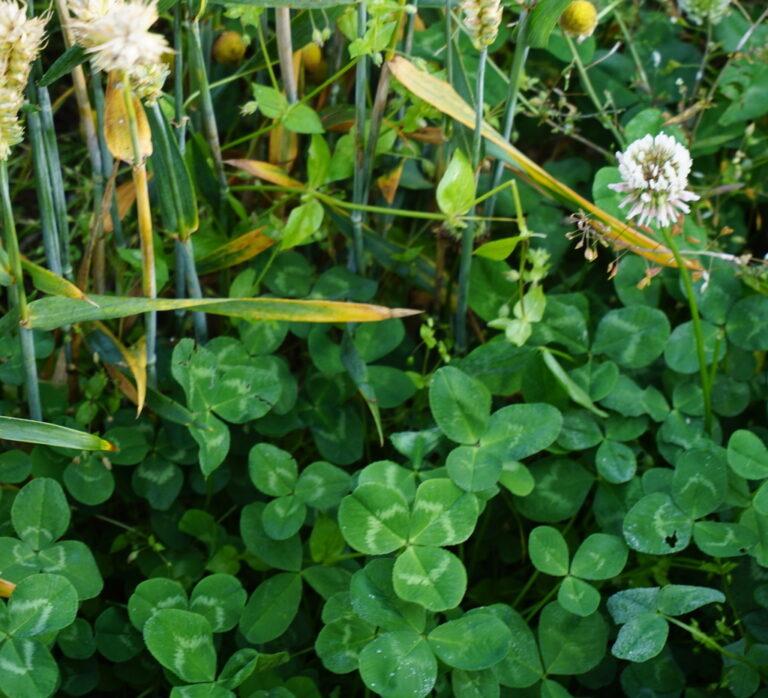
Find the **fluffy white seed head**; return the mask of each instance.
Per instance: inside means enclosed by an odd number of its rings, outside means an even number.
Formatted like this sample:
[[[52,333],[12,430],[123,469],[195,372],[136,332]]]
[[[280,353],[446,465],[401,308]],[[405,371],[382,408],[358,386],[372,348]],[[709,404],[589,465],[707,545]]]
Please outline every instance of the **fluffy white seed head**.
[[[703,24],[707,19],[713,24],[718,24],[725,16],[729,8],[730,0],[678,0],[679,7],[687,16],[690,20],[696,24]]]
[[[662,134],[655,136],[648,135],[634,142],[623,152],[616,153],[622,182],[609,185],[612,190],[627,194],[619,206],[623,207],[630,206],[627,218],[637,218],[640,224],[653,223],[663,226],[671,225],[680,213],[688,213],[690,209],[687,202],[694,201],[700,197],[686,189],[692,162],[689,151],[670,136]]]
[[[463,0],[461,5],[464,15],[464,22],[475,48],[480,51],[493,43],[496,38],[502,19],[502,8],[500,0]]]
[[[69,4],[74,18],[71,25],[75,40],[90,53],[97,68],[105,72],[127,73],[131,78],[145,76],[149,71],[157,74],[163,57],[170,50],[163,35],[149,31],[158,18],[156,0],[75,0]]]
[[[18,118],[18,114],[24,102],[24,92],[32,65],[42,47],[47,16],[28,18],[25,6],[12,0],[0,0],[0,161],[8,158],[11,148],[21,140],[23,131]]]

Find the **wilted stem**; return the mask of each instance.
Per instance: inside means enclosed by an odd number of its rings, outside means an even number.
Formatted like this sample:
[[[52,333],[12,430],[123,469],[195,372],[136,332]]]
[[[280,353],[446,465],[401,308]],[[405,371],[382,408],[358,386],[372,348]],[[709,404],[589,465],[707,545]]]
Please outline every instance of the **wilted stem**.
[[[281,74],[288,102],[292,104],[296,102],[298,98],[296,79],[293,68],[293,48],[292,44],[290,11],[289,7],[275,7],[276,31],[276,38]]]
[[[20,254],[10,196],[7,160],[1,160],[0,165],[0,196],[2,200],[4,236],[10,271],[13,277],[13,285],[9,287],[9,295],[10,305],[17,310],[19,318],[19,331],[20,345],[23,364],[29,414],[32,419],[42,421],[42,414],[32,331],[29,327],[29,312],[24,288]]]
[[[476,229],[476,225],[470,223],[462,231],[461,243],[457,307],[455,321],[456,348],[459,353],[463,353],[467,346],[467,314],[472,255]],[[472,166],[477,178],[481,155],[483,115],[485,70],[488,56],[488,48],[483,48],[480,52],[476,80],[475,107],[475,126],[473,135],[472,156]],[[474,206],[469,215],[474,215]]]
[[[134,106],[134,99],[128,77],[123,77],[123,93],[130,131],[131,141],[134,155],[132,167],[132,173],[136,197],[137,216],[142,264],[142,290],[145,297],[153,299],[157,297],[154,250],[153,231],[146,165],[140,143],[137,118]],[[156,352],[157,314],[153,311],[145,314],[146,343],[147,353],[147,373],[148,381],[151,386],[156,386]]]
[[[520,86],[520,81],[529,50],[528,39],[528,10],[522,9],[518,25],[518,31],[510,74],[507,98],[505,109],[503,135],[507,142],[511,140],[517,109],[517,105]],[[498,160],[495,166],[490,189],[496,189],[500,184],[504,169],[504,161]],[[492,218],[495,212],[496,196],[491,196],[486,204],[485,211],[488,217]]]
[[[707,369],[707,365],[704,338],[697,302],[689,270],[681,254],[675,238],[666,228],[662,228],[661,233],[665,243],[674,256],[685,291],[690,309],[699,368],[704,407],[705,428],[707,432],[711,434],[712,424],[711,387],[710,375]]]

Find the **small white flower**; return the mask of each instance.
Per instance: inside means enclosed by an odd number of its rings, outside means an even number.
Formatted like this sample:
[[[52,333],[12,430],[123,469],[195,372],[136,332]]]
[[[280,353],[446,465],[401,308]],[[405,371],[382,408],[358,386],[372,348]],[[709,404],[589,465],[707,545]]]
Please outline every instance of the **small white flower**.
[[[622,182],[609,185],[612,190],[627,194],[620,204],[622,208],[631,204],[627,217],[631,219],[637,217],[640,224],[653,223],[663,226],[671,225],[680,213],[688,213],[690,209],[687,202],[698,200],[699,196],[687,190],[692,161],[688,150],[669,135],[661,134],[654,137],[649,135],[635,141],[623,152],[616,153]]]
[[[725,16],[729,8],[730,0],[677,0],[680,8],[694,24],[703,24],[704,20],[709,20],[713,25],[719,23]]]
[[[69,5],[74,17],[72,28],[76,41],[91,54],[97,68],[106,72],[126,72],[130,77],[144,76],[162,61],[163,55],[171,51],[163,35],[149,31],[158,18],[156,0],[76,0]]]

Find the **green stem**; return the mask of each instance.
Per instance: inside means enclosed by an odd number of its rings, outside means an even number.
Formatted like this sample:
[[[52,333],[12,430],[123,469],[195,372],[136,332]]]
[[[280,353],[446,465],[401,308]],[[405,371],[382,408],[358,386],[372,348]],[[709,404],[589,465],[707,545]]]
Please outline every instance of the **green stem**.
[[[9,287],[9,298],[11,306],[17,310],[19,319],[19,334],[29,414],[32,419],[42,421],[42,413],[32,331],[28,326],[29,314],[23,280],[20,253],[10,197],[8,167],[6,159],[0,162],[0,197],[2,201],[2,211],[4,235],[10,271],[13,277],[13,285]]]
[[[677,264],[687,298],[691,315],[697,354],[704,405],[705,428],[707,432],[711,433],[712,425],[711,388],[710,376],[707,370],[707,364],[702,326],[691,276],[675,239],[666,228],[662,228],[661,233],[665,243],[672,253]]]
[[[186,123],[184,112],[184,87],[183,78],[184,64],[181,3],[176,3],[174,7],[173,32],[174,42],[174,110],[176,134],[180,150],[183,154],[185,149]]]
[[[686,631],[695,639],[709,649],[717,652],[727,658],[744,664],[750,667],[763,677],[766,677],[766,670],[764,666],[757,665],[744,656],[733,652],[724,647],[700,629],[677,619],[671,616],[663,616],[667,621]]]
[[[520,81],[529,50],[528,40],[528,10],[522,9],[520,16],[512,66],[510,72],[507,99],[505,109],[503,135],[507,142],[511,140],[516,115]],[[491,190],[496,189],[500,184],[504,169],[504,162],[500,160],[496,163],[491,183]],[[495,210],[496,196],[494,195],[488,201],[485,210],[488,217],[492,218]]]
[[[225,202],[228,195],[228,185],[223,163],[222,155],[215,114],[213,106],[200,37],[199,21],[196,19],[190,23],[191,29],[191,63],[196,80],[200,95],[200,106],[205,134],[212,153],[216,172],[219,181],[221,202]]]
[[[40,222],[47,267],[58,276],[62,276],[61,256],[54,207],[49,168],[39,112],[34,108],[28,114],[27,123],[30,142],[32,147],[33,163],[40,216]]]
[[[565,33],[565,38],[569,46],[571,53],[582,83],[595,107],[598,113],[599,119],[605,128],[611,131],[616,141],[617,145],[623,147],[624,140],[612,120],[606,113],[603,105],[598,98],[594,88],[572,38]]]
[[[37,92],[40,109],[40,117],[46,156],[55,216],[58,239],[61,274],[68,278],[72,279],[72,272],[69,247],[70,239],[70,232],[67,211],[66,197],[61,166],[57,139],[54,126],[51,101],[47,88],[38,88]]]
[[[634,61],[640,80],[642,86],[645,92],[651,95],[651,86],[643,65],[628,29],[619,12],[615,12],[614,16],[625,39],[626,44]]]
[[[355,163],[353,181],[353,202],[359,206],[364,205],[366,171],[365,162],[365,128],[367,108],[366,99],[366,91],[368,67],[367,57],[360,57],[356,66],[355,99]],[[356,208],[351,217],[353,236],[352,254],[350,256],[350,268],[356,273],[363,273],[364,269],[363,214],[361,208]],[[366,4],[364,0],[357,4],[357,34],[360,39],[366,32],[367,16]]]
[[[459,353],[463,353],[467,347],[467,315],[470,279],[472,255],[476,230],[476,225],[469,224],[462,230],[459,270],[458,295],[455,325],[456,348]],[[489,51],[485,48],[480,51],[476,80],[475,115],[475,127],[473,136],[472,155],[472,166],[477,179],[481,153],[483,116],[485,70]],[[469,215],[475,215],[472,209]]]

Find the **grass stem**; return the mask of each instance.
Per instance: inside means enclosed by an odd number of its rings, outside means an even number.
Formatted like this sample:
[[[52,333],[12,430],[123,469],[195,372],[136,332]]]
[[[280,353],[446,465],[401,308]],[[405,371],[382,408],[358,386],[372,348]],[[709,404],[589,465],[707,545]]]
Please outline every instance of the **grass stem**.
[[[2,214],[5,244],[10,271],[13,277],[13,284],[9,288],[9,298],[11,306],[18,312],[19,322],[19,335],[29,415],[31,419],[42,421],[42,415],[32,330],[28,328],[29,314],[24,286],[21,263],[21,258],[10,196],[8,167],[7,160],[1,160],[0,165],[0,198],[2,202]]]
[[[364,205],[367,169],[366,165],[365,130],[367,111],[366,90],[368,71],[368,59],[364,56],[359,58],[356,67],[355,96],[355,158],[353,180],[353,201],[357,206]],[[362,209],[358,208],[353,211],[351,218],[353,237],[350,259],[350,268],[356,273],[364,273],[364,243],[363,230],[364,218]],[[362,38],[365,34],[367,22],[367,10],[365,0],[357,4],[357,38]]]
[[[507,141],[511,140],[516,116],[520,82],[529,50],[528,39],[528,11],[524,8],[519,16],[518,29],[512,66],[510,72],[508,90],[505,109],[503,130],[502,134]],[[491,183],[491,190],[496,189],[500,185],[504,170],[504,164],[500,159],[495,166]],[[493,217],[495,211],[496,199],[494,194],[488,201],[484,210],[489,218]]]
[[[455,322],[455,330],[456,348],[459,353],[465,353],[467,346],[467,316],[472,256],[475,236],[479,226],[469,223],[462,231],[459,268],[458,295]],[[485,48],[480,51],[476,79],[475,108],[475,126],[473,136],[471,159],[472,166],[477,178],[481,155],[485,73],[489,51]],[[474,208],[469,215],[474,215]]]

